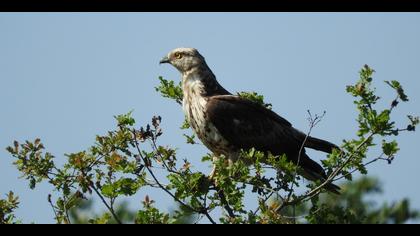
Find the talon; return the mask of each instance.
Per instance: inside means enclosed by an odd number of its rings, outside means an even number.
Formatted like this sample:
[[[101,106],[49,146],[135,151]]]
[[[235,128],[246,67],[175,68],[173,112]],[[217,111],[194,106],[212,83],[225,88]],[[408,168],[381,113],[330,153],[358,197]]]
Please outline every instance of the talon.
[[[213,168],[208,177],[209,181],[213,183],[214,183],[215,187],[217,184],[217,183],[214,178],[215,178],[216,172],[216,167],[217,166],[213,165]]]

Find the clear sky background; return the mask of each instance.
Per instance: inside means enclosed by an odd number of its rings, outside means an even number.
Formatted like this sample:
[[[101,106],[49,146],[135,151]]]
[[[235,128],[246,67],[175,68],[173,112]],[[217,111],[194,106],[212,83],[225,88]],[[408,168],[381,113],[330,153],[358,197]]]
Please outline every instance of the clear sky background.
[[[398,107],[394,119],[406,125],[406,113],[420,114],[420,13],[195,13],[0,13],[0,193],[3,197],[10,189],[19,195],[22,203],[16,214],[26,222],[53,223],[53,214],[47,202],[48,186],[42,185],[38,190],[28,190],[27,182],[19,178],[19,173],[11,164],[12,160],[4,148],[16,140],[21,141],[40,137],[49,151],[57,156],[59,162],[64,160],[63,154],[82,150],[92,145],[96,134],[102,134],[115,127],[113,116],[133,110],[138,124],[145,124],[156,113],[163,117],[164,135],[160,142],[180,148],[179,156],[190,158],[191,162],[201,170],[210,172],[210,167],[199,162],[201,155],[207,152],[206,147],[186,145],[178,128],[184,117],[181,107],[156,93],[154,88],[158,83],[157,76],[163,76],[167,79],[179,80],[179,72],[167,65],[159,66],[158,62],[167,52],[177,47],[195,47],[203,54],[221,84],[231,92],[256,91],[265,95],[267,101],[273,103],[273,109],[303,131],[307,130],[307,109],[319,114],[326,110],[327,114],[312,134],[336,143],[353,137],[356,129],[356,113],[351,96],[345,92],[345,86],[357,82],[359,69],[367,63],[377,71],[374,77],[377,90],[387,101],[380,106],[385,107],[394,95],[382,81],[395,79],[401,81],[411,101]],[[385,195],[375,198],[378,203],[409,197],[414,207],[420,210],[420,160],[418,152],[420,133],[408,133],[399,138],[401,151],[392,165],[380,163],[370,167],[370,175],[378,177],[384,185]],[[162,209],[170,208],[172,201],[149,192]],[[145,192],[130,201],[137,208]],[[325,156],[318,152],[309,152],[317,160]]]

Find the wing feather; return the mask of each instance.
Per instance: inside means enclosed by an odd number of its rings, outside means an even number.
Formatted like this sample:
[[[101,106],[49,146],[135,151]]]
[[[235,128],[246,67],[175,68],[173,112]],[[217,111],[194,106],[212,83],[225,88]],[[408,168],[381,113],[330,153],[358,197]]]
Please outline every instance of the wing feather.
[[[254,147],[259,150],[264,151],[269,151],[276,156],[284,153],[288,155],[290,159],[297,155],[305,135],[301,132],[293,128],[289,122],[272,111],[250,100],[231,95],[211,96],[206,108],[209,119],[227,141],[231,144],[238,148],[248,149]]]

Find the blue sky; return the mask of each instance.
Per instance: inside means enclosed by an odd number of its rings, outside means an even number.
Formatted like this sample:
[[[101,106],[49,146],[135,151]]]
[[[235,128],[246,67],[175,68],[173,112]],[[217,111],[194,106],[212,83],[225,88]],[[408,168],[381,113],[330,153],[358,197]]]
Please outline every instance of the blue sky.
[[[152,116],[158,114],[163,117],[164,136],[160,143],[179,147],[179,156],[189,158],[199,170],[210,171],[209,167],[200,163],[200,157],[208,151],[204,147],[186,145],[178,128],[183,119],[182,110],[177,104],[160,96],[154,89],[160,76],[178,81],[179,73],[170,66],[158,66],[159,59],[174,47],[196,47],[204,56],[221,84],[231,92],[256,91],[264,95],[273,105],[273,109],[303,131],[307,130],[307,109],[317,114],[327,110],[326,116],[313,132],[314,135],[339,144],[343,138],[353,138],[356,128],[356,113],[350,96],[345,93],[345,87],[358,79],[358,72],[362,65],[369,64],[378,72],[374,75],[377,90],[387,101],[380,106],[385,107],[394,96],[382,81],[395,79],[401,82],[410,98],[410,103],[399,106],[393,118],[405,125],[407,113],[420,114],[420,43],[420,13],[414,13],[37,13],[0,13],[0,169],[0,195],[12,190],[19,194],[22,204],[17,213],[25,222],[52,223],[53,215],[46,200],[49,188],[43,184],[39,190],[28,190],[26,181],[18,179],[19,174],[11,164],[11,159],[4,148],[16,140],[41,138],[49,151],[57,156],[59,162],[64,160],[63,154],[82,150],[93,144],[95,135],[114,128],[114,115],[134,110],[134,115],[139,125],[148,122]],[[370,167],[370,175],[378,177],[384,185],[385,194],[375,199],[379,203],[409,197],[414,207],[420,209],[420,187],[418,183],[420,160],[416,149],[419,144],[419,133],[410,133],[399,137],[401,151],[392,166],[382,163]],[[158,195],[155,199],[163,209],[171,206],[172,202]],[[318,160],[324,156],[317,152],[309,152],[313,158]],[[135,207],[142,199],[131,199]],[[147,193],[140,193],[140,198]]]

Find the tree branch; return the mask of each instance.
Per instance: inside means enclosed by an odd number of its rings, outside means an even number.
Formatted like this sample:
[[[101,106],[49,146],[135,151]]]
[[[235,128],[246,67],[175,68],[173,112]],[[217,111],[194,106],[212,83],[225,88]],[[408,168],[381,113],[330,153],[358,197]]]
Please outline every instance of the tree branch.
[[[309,123],[309,130],[306,135],[300,147],[298,155],[298,159],[296,165],[293,176],[293,181],[292,181],[289,193],[286,199],[288,199],[285,201],[289,201],[293,192],[294,184],[297,174],[297,172],[299,165],[302,153],[306,143],[311,133],[313,128],[318,124],[325,115],[326,114],[325,110],[322,116],[315,115],[315,118],[312,118],[312,115],[310,111],[308,109],[309,119],[308,117]]]
[[[236,218],[236,216],[233,210],[230,206],[228,202],[224,193],[224,191],[219,188],[214,184],[215,190],[217,193],[219,197],[221,202],[228,214],[230,218]]]
[[[202,206],[202,209],[198,210],[190,206],[179,199],[164,186],[163,186],[157,178],[154,173],[151,169],[149,165],[145,164],[146,169],[152,177],[155,182],[159,187],[161,189],[171,196],[175,201],[179,203],[183,206],[192,211],[197,213],[206,215],[206,216],[213,224],[217,224],[216,223],[210,216],[206,208]],[[133,133],[134,140],[133,140],[139,156],[142,160],[144,163],[148,163],[147,162],[145,158],[142,154],[140,149],[135,130],[129,130]]]
[[[98,190],[92,183],[91,186],[90,186],[100,198],[101,200],[107,208],[110,211],[114,218],[117,222],[118,224],[122,224],[122,222],[116,214],[113,208],[110,206],[108,204],[102,195]]]
[[[390,162],[390,159],[385,158],[381,157],[385,154],[383,152],[380,156],[362,165],[364,167],[365,167],[379,160],[382,160]],[[335,179],[332,181],[337,181],[357,171],[357,169],[355,169],[351,171],[350,172]]]
[[[355,154],[355,152],[352,153],[350,153],[348,157],[344,163],[340,166],[332,173],[331,173],[325,181],[317,187],[312,190],[304,195],[292,201],[286,202],[285,202],[276,210],[281,210],[284,206],[296,204],[307,200],[320,193],[321,189],[326,185],[332,182],[335,176],[336,177],[352,159]],[[359,150],[362,146],[366,144],[366,142],[376,133],[370,133],[366,139],[356,147],[355,151]],[[341,156],[344,152],[342,150],[339,155]]]

